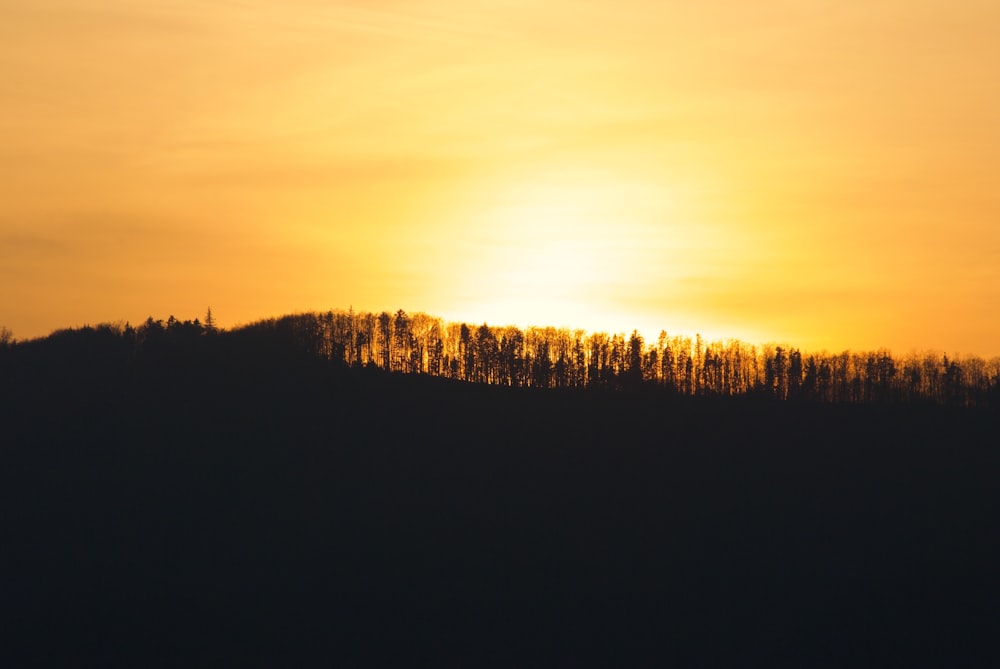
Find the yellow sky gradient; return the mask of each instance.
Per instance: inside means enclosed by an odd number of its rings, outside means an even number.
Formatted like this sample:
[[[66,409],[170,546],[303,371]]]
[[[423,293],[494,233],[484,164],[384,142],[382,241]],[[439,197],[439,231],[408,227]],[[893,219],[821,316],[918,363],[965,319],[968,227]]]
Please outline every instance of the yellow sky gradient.
[[[811,349],[915,349],[1000,356],[1000,13],[996,1],[912,0],[744,2],[385,0],[331,2],[316,0],[0,0],[0,322],[21,338],[43,335],[59,327],[150,316],[202,317],[208,304],[224,326],[299,310],[404,308],[461,320],[694,334],[785,342]]]

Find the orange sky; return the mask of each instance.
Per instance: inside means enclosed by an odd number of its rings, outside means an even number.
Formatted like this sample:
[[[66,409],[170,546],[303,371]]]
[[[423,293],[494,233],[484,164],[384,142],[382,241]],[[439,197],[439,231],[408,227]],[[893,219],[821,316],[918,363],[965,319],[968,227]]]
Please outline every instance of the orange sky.
[[[60,327],[124,319],[203,316],[209,304],[223,326],[304,309],[420,310],[452,319],[694,334],[789,343],[812,349],[910,349],[1000,355],[1000,75],[1000,6],[993,0],[872,0],[865,2],[631,1],[321,0],[0,0],[0,323],[23,339]]]

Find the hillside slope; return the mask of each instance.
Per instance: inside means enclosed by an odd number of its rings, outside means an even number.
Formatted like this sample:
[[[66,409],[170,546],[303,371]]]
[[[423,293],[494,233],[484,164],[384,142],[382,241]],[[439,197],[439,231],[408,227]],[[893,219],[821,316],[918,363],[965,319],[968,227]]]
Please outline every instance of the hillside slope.
[[[2,468],[4,653],[11,660],[84,665],[383,664],[433,666],[621,664],[854,666],[939,663],[986,666],[1000,657],[997,571],[1000,462],[996,414],[935,407],[854,406],[678,397],[666,393],[518,390],[288,360],[272,365],[267,357],[206,364],[59,369],[42,365],[4,386]]]

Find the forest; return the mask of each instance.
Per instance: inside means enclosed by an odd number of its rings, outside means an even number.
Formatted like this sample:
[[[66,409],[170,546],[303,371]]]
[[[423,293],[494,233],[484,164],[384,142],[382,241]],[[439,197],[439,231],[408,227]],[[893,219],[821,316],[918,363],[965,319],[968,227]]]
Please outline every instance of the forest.
[[[31,358],[33,347],[48,351],[76,339],[93,341],[104,354],[117,354],[122,362],[172,355],[205,355],[208,349],[245,348],[259,343],[273,355],[276,347],[322,361],[501,386],[543,388],[614,388],[656,387],[675,394],[693,396],[759,395],[782,399],[845,403],[931,403],[967,407],[995,407],[1000,405],[1000,358],[952,357],[935,351],[898,356],[886,350],[860,352],[814,353],[776,344],[754,345],[736,340],[716,341],[661,332],[656,341],[647,341],[635,330],[631,335],[595,333],[565,328],[497,326],[450,323],[424,313],[334,311],[293,314],[263,320],[226,331],[216,328],[210,308],[206,320],[148,319],[137,327],[124,322],[57,331],[40,341],[14,342],[9,333],[0,343],[0,355]]]
[[[788,348],[664,335],[657,340],[554,329],[454,325],[422,314],[347,312],[293,314],[223,330],[207,317],[77,327],[25,342],[0,336],[0,666],[383,666],[444,667],[661,666],[716,667],[998,666],[1000,462],[996,361],[868,353],[814,354]]]

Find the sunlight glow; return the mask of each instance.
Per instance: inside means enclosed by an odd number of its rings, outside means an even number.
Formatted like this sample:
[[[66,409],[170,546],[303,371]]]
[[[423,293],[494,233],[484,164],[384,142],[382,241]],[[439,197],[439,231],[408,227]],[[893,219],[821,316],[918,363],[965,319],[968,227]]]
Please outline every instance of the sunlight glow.
[[[666,268],[677,264],[676,250],[683,247],[683,239],[666,237],[661,233],[679,213],[677,192],[665,186],[595,170],[575,168],[551,168],[482,187],[471,199],[455,224],[456,234],[464,254],[460,290],[465,299],[456,311],[469,318],[523,324],[548,324],[607,329],[630,327],[627,323],[614,323],[615,295],[629,289],[638,269],[656,261]],[[678,223],[673,226],[679,235],[686,227]]]

